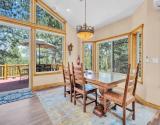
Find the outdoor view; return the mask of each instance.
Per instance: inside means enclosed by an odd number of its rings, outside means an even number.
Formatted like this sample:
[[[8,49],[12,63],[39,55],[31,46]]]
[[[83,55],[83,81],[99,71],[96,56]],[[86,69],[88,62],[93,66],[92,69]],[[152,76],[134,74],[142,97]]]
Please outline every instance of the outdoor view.
[[[85,43],[83,47],[84,47],[84,60],[85,70],[92,70],[92,44],[88,43]]]
[[[36,48],[37,46],[36,52],[37,56],[36,57],[37,61],[36,59],[37,64],[36,67],[37,72],[48,71],[55,71],[59,70],[63,60],[63,50],[64,40],[64,36],[48,32],[41,31],[37,31],[36,34]]]
[[[102,42],[98,44],[99,49],[98,47],[99,52],[98,50],[99,60],[98,58],[99,66],[99,71],[108,72],[112,71],[115,72],[123,73],[127,73],[128,61],[128,38],[123,38],[125,39],[121,39],[112,41]]]
[[[61,30],[64,28],[64,23],[61,22],[51,14],[49,13],[37,3],[36,8],[36,24],[34,22],[31,22],[31,0],[0,0],[0,16],[8,18],[8,20],[14,19],[20,21],[19,25],[4,22],[0,22],[0,59],[1,57],[0,64],[0,83],[5,83],[4,85],[0,84],[0,91],[8,90],[6,88],[16,89],[21,88],[28,87],[29,71],[29,46],[31,42],[30,36],[31,36],[30,32],[33,27],[29,24],[35,25],[37,24],[40,25],[47,26],[45,27],[55,28]],[[36,34],[31,34],[36,36],[35,46],[36,50],[36,72],[51,71],[55,71],[59,70],[63,59],[63,54],[64,36],[51,32],[40,30],[36,28]],[[28,28],[27,26],[23,24],[27,24]],[[6,87],[1,87],[4,86]]]

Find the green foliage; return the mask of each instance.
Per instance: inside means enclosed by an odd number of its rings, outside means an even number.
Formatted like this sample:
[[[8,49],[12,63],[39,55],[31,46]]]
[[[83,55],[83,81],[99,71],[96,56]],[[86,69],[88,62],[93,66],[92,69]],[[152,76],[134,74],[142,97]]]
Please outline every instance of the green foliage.
[[[106,42],[104,43],[100,43],[99,46],[99,70],[101,71],[105,71],[108,72],[106,71],[111,71],[111,43],[110,42]]]
[[[127,39],[122,39],[115,41],[113,41],[113,70],[114,72],[127,73],[128,61],[128,39],[126,38]]]
[[[99,70],[102,71],[106,72],[110,71],[122,73],[126,73],[127,72],[128,62],[128,39],[126,38],[122,39],[121,39],[109,42],[100,43],[99,46]]]
[[[0,15],[6,16],[10,18],[12,18],[24,21],[29,21],[30,17],[30,0],[0,0]]]
[[[90,44],[84,44],[84,59],[85,69],[90,70],[92,70],[92,45]]]
[[[42,25],[55,28],[59,29],[63,29],[63,24],[56,19],[47,12],[41,8],[41,7],[37,5],[36,10],[36,16],[37,20],[36,18],[36,23]]]
[[[0,64],[27,64],[28,62],[26,58],[24,59],[26,60],[25,62],[23,57],[22,55],[22,47],[20,46],[20,42],[21,42],[25,41],[29,39],[29,32],[27,30],[15,28],[8,26],[4,25],[0,25],[0,55],[1,61],[0,59]],[[28,54],[26,50],[25,53],[26,51],[26,55]]]
[[[48,43],[49,43],[55,46],[56,48],[56,50],[47,48],[48,49],[44,48],[42,48],[41,47],[40,52],[42,54],[38,55],[39,53],[39,48],[37,48],[37,63],[39,60],[39,55],[41,59],[40,60],[41,64],[51,64],[56,63],[54,64],[61,63],[62,63],[63,59],[63,49],[64,37],[62,36],[51,33],[39,31],[36,32],[36,37],[37,39],[41,39]]]

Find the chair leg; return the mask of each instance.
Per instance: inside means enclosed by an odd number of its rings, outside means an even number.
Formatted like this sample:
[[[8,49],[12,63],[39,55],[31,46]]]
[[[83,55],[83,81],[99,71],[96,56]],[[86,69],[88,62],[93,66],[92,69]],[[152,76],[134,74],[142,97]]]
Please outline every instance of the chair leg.
[[[95,104],[97,107],[97,91],[96,89],[95,94],[96,97]]]
[[[123,120],[122,118],[123,122],[123,125],[126,125],[126,108],[127,107],[123,106]]]
[[[64,85],[64,97],[66,97],[66,85]]]
[[[107,103],[105,98],[103,98],[104,111],[105,114],[107,111]]]
[[[72,93],[72,89],[70,89],[70,100],[72,103],[72,95],[73,97]]]
[[[86,103],[87,97],[85,93],[83,96],[83,112],[86,112]]]
[[[135,102],[132,102],[132,108],[133,112],[132,119],[135,120]]]
[[[76,91],[74,89],[74,105],[76,105]]]

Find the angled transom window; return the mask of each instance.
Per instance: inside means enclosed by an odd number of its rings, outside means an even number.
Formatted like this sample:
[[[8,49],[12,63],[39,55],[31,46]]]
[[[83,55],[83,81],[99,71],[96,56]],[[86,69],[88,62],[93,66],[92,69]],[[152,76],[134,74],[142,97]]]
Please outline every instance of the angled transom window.
[[[29,21],[30,19],[30,0],[0,0],[0,15],[1,15],[11,18],[23,21]]]
[[[37,5],[36,8],[36,22],[37,24],[50,27],[62,30],[64,27],[63,23],[62,23],[54,17],[41,7],[42,6]]]

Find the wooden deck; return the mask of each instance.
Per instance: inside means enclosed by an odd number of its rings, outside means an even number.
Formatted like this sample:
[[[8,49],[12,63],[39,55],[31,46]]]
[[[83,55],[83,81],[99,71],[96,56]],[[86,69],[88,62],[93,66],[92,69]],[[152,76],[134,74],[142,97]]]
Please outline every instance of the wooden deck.
[[[0,92],[9,91],[17,89],[27,88],[29,86],[29,82],[27,78],[24,78],[20,79],[20,77],[15,77],[17,78],[9,78],[5,80],[0,80]]]

